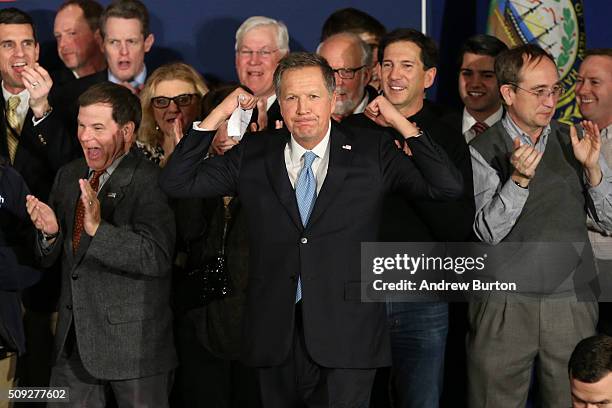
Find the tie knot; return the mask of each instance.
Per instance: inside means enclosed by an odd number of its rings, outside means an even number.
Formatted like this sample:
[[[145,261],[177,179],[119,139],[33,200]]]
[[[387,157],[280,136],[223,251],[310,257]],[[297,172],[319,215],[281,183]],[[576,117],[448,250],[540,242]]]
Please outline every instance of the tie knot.
[[[95,171],[89,181],[89,183],[94,191],[97,191],[99,185],[99,181],[102,174],[104,174],[105,170],[100,170],[102,171]]]
[[[306,151],[303,155],[304,161],[304,167],[306,168],[311,167],[312,163],[313,163],[317,156],[314,152],[310,151]]]
[[[15,111],[21,102],[21,100],[19,96],[13,95],[15,96],[10,96],[8,100],[8,110],[13,111]]]
[[[486,123],[480,122],[476,122],[472,127],[471,129],[473,130],[476,136],[479,135],[489,128],[489,127]]]

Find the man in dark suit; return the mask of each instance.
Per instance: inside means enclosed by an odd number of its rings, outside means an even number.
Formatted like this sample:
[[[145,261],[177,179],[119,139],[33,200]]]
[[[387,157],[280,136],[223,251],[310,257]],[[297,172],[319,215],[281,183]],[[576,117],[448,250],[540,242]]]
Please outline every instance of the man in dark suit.
[[[60,7],[57,12],[54,23],[53,33],[57,43],[58,55],[65,66],[51,74],[55,84],[61,84],[102,71],[106,66],[106,61],[101,49],[101,38],[99,26],[99,19],[104,8],[95,0],[66,0]]]
[[[128,89],[106,82],[91,87],[79,99],[79,138],[85,157],[63,167],[58,173],[48,206],[33,196],[28,196],[27,208],[34,225],[40,232],[38,243],[43,263],[51,263],[61,256],[63,274],[56,342],[56,362],[52,372],[51,385],[70,387],[70,406],[105,407],[105,386],[111,387],[120,406],[141,407],[167,407],[170,371],[176,366],[169,301],[171,264],[175,237],[174,217],[166,198],[155,182],[159,169],[131,148],[141,117],[139,100]]]
[[[249,222],[251,265],[244,322],[243,360],[259,369],[263,406],[268,407],[327,406],[367,407],[376,367],[390,365],[389,342],[383,303],[361,303],[360,243],[377,239],[382,197],[388,190],[400,190],[410,197],[451,198],[462,194],[461,177],[438,147],[382,98],[374,108],[381,119],[399,130],[412,152],[412,159],[405,156],[382,132],[364,131],[357,134],[332,123],[330,118],[335,104],[335,84],[333,71],[321,56],[307,53],[294,53],[282,59],[274,75],[275,90],[287,128],[249,136],[223,156],[202,161],[214,132],[239,105],[246,109],[255,105],[255,98],[238,89],[199,124],[199,128],[210,130],[202,137],[195,129],[178,144],[160,179],[163,190],[174,196],[238,195],[242,200]]]
[[[40,271],[32,267],[33,260],[32,243],[33,230],[26,211],[25,202],[28,189],[20,175],[9,165],[7,160],[0,155],[0,387],[9,388],[13,386],[16,376],[16,366],[17,354],[22,354],[25,350],[25,341],[22,318],[22,308],[20,298],[20,291],[36,282],[40,277]]]
[[[65,133],[62,119],[57,111],[52,111],[48,96],[52,82],[46,70],[38,64],[39,46],[31,17],[20,10],[13,8],[0,9],[0,73],[2,77],[2,97],[0,101],[0,154],[9,159],[15,169],[21,174],[32,193],[47,200],[56,171],[63,165],[78,155],[78,142],[73,135]],[[50,344],[52,340],[53,313],[59,294],[59,269],[46,272],[41,283],[24,291],[22,299],[27,311],[24,317],[28,343],[28,353],[21,361],[25,368],[21,380],[21,385],[36,386],[47,386],[49,377]]]

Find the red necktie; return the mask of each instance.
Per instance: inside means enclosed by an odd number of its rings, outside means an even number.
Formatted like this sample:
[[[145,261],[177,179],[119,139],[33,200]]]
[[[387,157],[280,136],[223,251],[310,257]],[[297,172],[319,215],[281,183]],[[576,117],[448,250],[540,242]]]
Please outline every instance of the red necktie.
[[[76,209],[75,220],[72,239],[73,253],[77,254],[76,253],[80,243],[81,237],[82,232],[84,228],[84,219],[85,209],[80,196],[79,196]],[[92,177],[90,178],[89,183],[94,192],[97,192],[99,186],[99,182],[100,176],[104,173],[105,169],[101,171],[95,171]]]
[[[489,127],[486,123],[480,122],[476,122],[471,128],[471,129],[474,133],[476,137],[477,136],[479,135],[489,128]]]

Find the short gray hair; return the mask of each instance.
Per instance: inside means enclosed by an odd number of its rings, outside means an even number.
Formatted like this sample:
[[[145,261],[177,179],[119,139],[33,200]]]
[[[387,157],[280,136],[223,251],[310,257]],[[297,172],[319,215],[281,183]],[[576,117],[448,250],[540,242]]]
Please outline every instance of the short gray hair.
[[[264,16],[252,16],[243,22],[236,32],[235,50],[238,51],[243,39],[244,35],[254,28],[261,26],[271,25],[275,27],[277,32],[276,41],[279,51],[286,53],[289,53],[289,36],[287,27],[283,22]]]
[[[273,80],[276,96],[281,97],[281,83],[283,74],[287,71],[297,69],[311,67],[316,67],[320,68],[324,81],[325,86],[331,96],[335,89],[335,76],[332,69],[324,58],[314,53],[304,52],[293,52],[295,53],[290,53],[280,60],[278,65],[274,73]]]
[[[345,38],[359,46],[361,57],[361,65],[364,65],[369,68],[372,64],[372,60],[373,56],[371,47],[360,38],[357,34],[349,32],[342,32],[328,37],[319,44],[316,49],[316,53],[320,55],[320,50],[324,43],[328,42],[334,39],[341,38]]]

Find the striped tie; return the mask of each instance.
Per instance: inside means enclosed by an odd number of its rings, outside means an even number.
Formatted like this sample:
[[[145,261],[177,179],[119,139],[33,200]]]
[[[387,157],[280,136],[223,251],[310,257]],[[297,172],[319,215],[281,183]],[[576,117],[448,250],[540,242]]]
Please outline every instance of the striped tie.
[[[476,137],[477,136],[479,135],[488,129],[489,127],[486,123],[480,122],[476,122],[471,128],[472,132],[473,131]]]
[[[81,236],[82,232],[84,228],[84,220],[85,208],[83,204],[80,196],[79,196],[76,209],[75,218],[72,241],[73,252],[75,255],[77,251],[80,244]],[[99,181],[102,174],[104,174],[105,170],[95,171],[93,175],[89,181],[89,183],[94,192],[97,192],[99,187]]]
[[[303,156],[304,164],[298,176],[295,187],[295,192],[298,206],[303,226],[306,226],[314,205],[316,197],[316,180],[311,166],[317,156],[316,154],[311,151],[306,151]],[[296,304],[302,297],[301,277],[298,276],[298,283],[296,293]]]
[[[9,156],[11,163],[14,163],[15,156],[19,142],[18,138],[21,132],[22,124],[17,114],[17,108],[21,102],[20,96],[11,96],[8,100],[6,115],[8,125],[7,132],[7,140]]]

